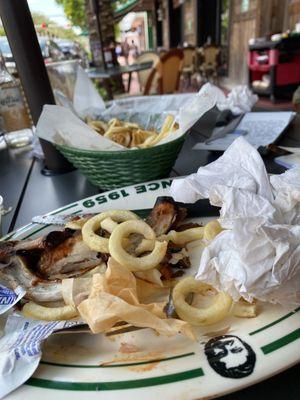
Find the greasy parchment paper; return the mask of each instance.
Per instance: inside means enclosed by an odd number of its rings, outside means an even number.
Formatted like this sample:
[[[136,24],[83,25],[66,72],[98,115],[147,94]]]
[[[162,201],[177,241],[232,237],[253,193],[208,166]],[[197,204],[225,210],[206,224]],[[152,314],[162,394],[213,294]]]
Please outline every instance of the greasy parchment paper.
[[[62,281],[64,301],[68,304],[77,305],[80,314],[79,318],[67,321],[41,321],[25,318],[16,312],[8,317],[3,332],[0,332],[0,399],[25,382],[34,372],[38,366],[42,355],[42,342],[54,332],[71,328],[86,322],[93,333],[108,332],[117,322],[124,321],[138,327],[148,327],[153,329],[159,334],[170,336],[180,333],[194,340],[195,336],[191,326],[186,322],[175,319],[167,319],[163,311],[169,295],[169,288],[164,287],[160,279],[160,272],[156,270],[140,272],[136,276],[111,258],[108,263],[108,268],[104,274],[97,273],[91,277],[66,279]]]
[[[118,322],[124,321],[134,326],[151,328],[160,334],[168,336],[174,335],[180,332],[190,338],[195,340],[195,336],[191,327],[187,322],[175,319],[167,319],[163,309],[168,299],[169,289],[160,285],[138,278],[126,268],[117,263],[114,259],[110,258],[108,262],[108,266],[105,274],[95,274],[91,279],[87,278],[67,279],[63,281],[63,292],[64,300],[69,304],[76,304],[82,319],[88,324],[93,333],[98,333],[108,331]]]

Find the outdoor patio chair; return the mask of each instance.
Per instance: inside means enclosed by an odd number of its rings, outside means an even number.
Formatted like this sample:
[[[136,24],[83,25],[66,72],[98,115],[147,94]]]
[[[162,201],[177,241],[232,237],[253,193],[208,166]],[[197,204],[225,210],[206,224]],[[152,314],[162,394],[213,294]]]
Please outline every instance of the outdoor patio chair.
[[[208,81],[212,78],[214,82],[216,82],[217,84],[218,78],[218,70],[220,54],[220,48],[214,45],[205,45],[205,46],[199,49],[198,50],[198,54],[200,57],[200,61],[199,70],[204,79]]]
[[[140,91],[143,93],[147,82],[152,70],[156,66],[160,59],[159,55],[153,52],[145,52],[137,57],[136,62],[137,63],[143,63],[152,61],[153,63],[152,69],[143,70],[138,72],[138,78],[140,87]],[[152,88],[155,88],[157,85],[155,78],[152,84]],[[151,94],[151,89],[150,92]]]
[[[161,57],[168,53],[168,50],[164,48],[158,48],[157,50],[159,57]]]
[[[178,91],[180,75],[182,70],[183,62],[184,55],[182,50],[178,49],[173,49],[168,52],[160,58],[160,60],[157,64],[152,70],[149,77],[144,90],[144,95],[149,95],[152,87],[154,80],[157,79],[157,94],[170,94]]]

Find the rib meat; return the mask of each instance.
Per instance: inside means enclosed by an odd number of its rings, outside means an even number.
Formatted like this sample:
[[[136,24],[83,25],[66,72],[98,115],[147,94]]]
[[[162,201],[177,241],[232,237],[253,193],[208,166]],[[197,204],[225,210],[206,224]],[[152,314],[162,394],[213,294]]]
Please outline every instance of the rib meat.
[[[81,232],[67,229],[63,231],[54,231],[43,237],[38,238],[34,240],[0,242],[0,282],[13,289],[19,285],[24,287],[27,290],[26,297],[37,301],[52,301],[61,299],[61,285],[60,281],[64,278],[79,276],[98,265],[101,261],[97,252],[90,250],[88,246],[83,242]]]
[[[186,216],[187,212],[185,208],[179,207],[174,200],[170,197],[159,197],[156,202],[151,212],[147,218],[146,221],[152,228],[157,236],[165,234],[172,229],[175,229],[183,220]]]
[[[52,301],[62,300],[61,282],[47,281],[39,278],[30,271],[26,264],[21,257],[16,256],[12,256],[8,265],[4,268],[0,269],[0,282],[9,288],[14,289],[19,286],[22,286],[26,291],[26,298],[39,302]]]

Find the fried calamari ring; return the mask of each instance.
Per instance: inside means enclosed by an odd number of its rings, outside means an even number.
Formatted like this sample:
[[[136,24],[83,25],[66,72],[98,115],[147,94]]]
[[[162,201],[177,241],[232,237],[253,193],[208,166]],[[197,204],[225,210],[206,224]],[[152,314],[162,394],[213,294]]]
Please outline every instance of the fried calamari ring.
[[[204,226],[204,231],[203,235],[204,239],[205,239],[209,241],[213,240],[222,230],[222,228],[218,221],[216,220],[212,220],[214,221],[211,221]]]
[[[22,312],[24,316],[39,320],[51,321],[66,320],[76,317],[78,314],[77,310],[74,306],[68,305],[60,307],[45,307],[31,301],[24,305]]]
[[[137,255],[153,250],[155,244],[155,240],[151,240],[143,239],[141,241],[135,249],[134,252]],[[100,225],[102,229],[103,229],[111,234],[113,231],[118,225],[118,223],[113,220],[109,217],[102,221]],[[123,247],[127,250],[131,248],[132,248],[132,243],[131,239],[125,237],[122,243]]]
[[[179,282],[175,287],[172,294],[174,304],[176,312],[181,319],[194,325],[201,326],[212,324],[222,320],[229,314],[232,304],[232,300],[230,296],[224,292],[218,292],[214,299],[213,303],[209,307],[201,308],[193,307],[186,302],[186,296],[190,293],[199,293],[203,294],[212,288],[211,286],[199,281],[192,277],[187,277]]]
[[[101,228],[110,233],[117,227],[118,223],[114,221],[111,217],[107,217],[109,218],[105,218],[100,224]]]
[[[154,240],[143,239],[135,249],[135,253],[136,255],[140,255],[146,252],[152,251],[153,250],[155,246],[155,242],[157,242],[153,239]]]
[[[237,317],[246,318],[253,318],[257,316],[258,314],[257,304],[254,300],[251,304],[245,300],[241,298],[238,302],[234,304],[233,311],[233,315]]]
[[[109,251],[112,257],[120,264],[126,267],[131,271],[144,271],[156,267],[163,259],[166,253],[167,247],[167,242],[162,242],[156,241],[153,249],[150,254],[140,257],[133,256],[126,252],[123,247],[123,239],[134,233],[142,234],[147,240],[155,240],[156,238],[155,234],[151,227],[143,221],[133,220],[135,221],[127,221],[122,223],[115,228],[110,237],[109,242]]]
[[[137,220],[139,217],[131,211],[121,210],[113,210],[101,213],[91,218],[86,222],[82,228],[82,234],[83,240],[89,247],[92,250],[104,253],[109,253],[109,246],[108,244],[109,240],[100,236],[96,234],[97,230],[101,227],[101,222],[110,217],[114,222],[122,222],[130,220]]]
[[[182,231],[178,232],[174,230],[172,230],[165,235],[160,236],[158,239],[161,240],[167,240],[179,245],[185,245],[185,244],[195,240],[202,239],[203,237],[204,228],[202,227],[195,227],[197,228],[192,228]]]

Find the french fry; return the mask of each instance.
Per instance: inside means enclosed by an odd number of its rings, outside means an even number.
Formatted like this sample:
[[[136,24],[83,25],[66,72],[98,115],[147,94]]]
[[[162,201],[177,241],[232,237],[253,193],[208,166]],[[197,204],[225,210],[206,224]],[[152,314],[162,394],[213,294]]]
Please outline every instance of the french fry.
[[[204,228],[202,227],[194,227],[196,228],[192,228],[182,231],[178,232],[174,230],[172,230],[166,234],[159,237],[158,236],[158,240],[167,240],[179,245],[184,245],[190,242],[203,238]]]
[[[140,126],[136,123],[129,122],[125,122],[124,125],[126,127],[132,129],[140,129]]]
[[[153,136],[153,132],[139,129],[133,131],[132,130],[130,147],[139,147],[137,146],[145,142],[146,139]]]
[[[87,119],[87,124],[98,133],[111,140],[128,148],[147,148],[153,146],[166,137],[169,133],[178,128],[178,124],[174,122],[174,118],[172,115],[168,115],[165,120],[160,132],[160,134],[153,130],[144,130],[139,124],[132,122],[127,122],[121,121],[116,118],[113,118],[106,122],[98,120]]]
[[[152,146],[156,145],[159,142],[165,138],[170,131],[173,123],[174,121],[174,116],[172,115],[168,115],[166,118],[159,134],[152,140],[151,145]]]
[[[67,320],[78,316],[77,310],[74,306],[68,305],[60,307],[46,307],[30,301],[24,305],[22,312],[25,317],[33,318],[33,319],[50,321]]]
[[[123,126],[117,126],[115,127],[109,127],[109,128],[104,135],[104,137],[110,137],[112,133],[113,134],[118,133],[130,132],[129,128],[127,128]]]
[[[89,120],[87,123],[88,125],[100,134],[102,135],[107,131],[108,127],[108,126],[105,122],[98,120]]]
[[[120,126],[122,125],[121,121],[116,118],[111,118],[113,119],[109,120],[108,125],[110,127],[115,127]]]
[[[212,240],[223,230],[221,226],[217,220],[213,220],[206,224],[204,227],[203,237],[208,241],[210,241]]]

